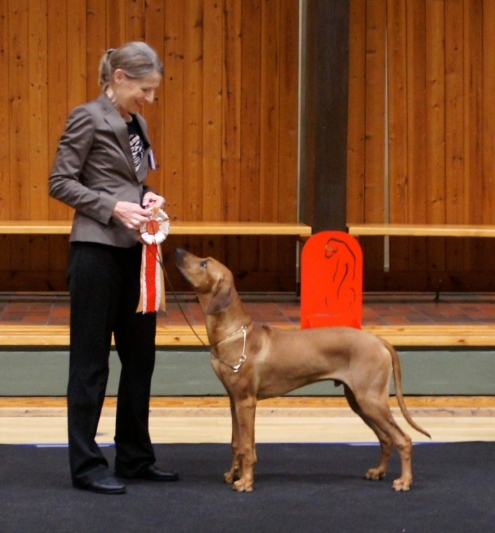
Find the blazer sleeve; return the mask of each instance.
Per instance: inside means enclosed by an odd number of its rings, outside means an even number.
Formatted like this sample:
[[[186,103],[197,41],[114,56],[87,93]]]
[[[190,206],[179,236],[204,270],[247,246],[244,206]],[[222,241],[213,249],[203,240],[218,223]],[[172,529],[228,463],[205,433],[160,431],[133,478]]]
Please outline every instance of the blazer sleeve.
[[[103,224],[109,223],[117,201],[111,194],[90,188],[81,181],[85,162],[92,147],[95,133],[94,119],[90,112],[83,106],[75,109],[70,115],[67,122],[65,131],[60,140],[56,157],[49,180],[49,195],[63,202]]]

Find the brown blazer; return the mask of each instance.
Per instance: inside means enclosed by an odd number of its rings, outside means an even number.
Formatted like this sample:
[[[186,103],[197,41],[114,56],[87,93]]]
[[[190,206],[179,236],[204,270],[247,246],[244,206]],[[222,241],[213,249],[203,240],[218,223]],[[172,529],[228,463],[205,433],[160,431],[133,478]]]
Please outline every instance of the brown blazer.
[[[138,241],[138,234],[111,216],[117,201],[126,201],[141,204],[144,193],[150,189],[143,183],[149,171],[150,147],[146,122],[142,116],[136,115],[144,137],[145,153],[138,172],[136,172],[132,157],[126,123],[104,92],[100,97],[73,110],[69,116],[64,133],[61,138],[52,171],[49,180],[49,192],[51,196],[75,208],[75,213],[70,240],[102,243],[120,247],[130,247]]]

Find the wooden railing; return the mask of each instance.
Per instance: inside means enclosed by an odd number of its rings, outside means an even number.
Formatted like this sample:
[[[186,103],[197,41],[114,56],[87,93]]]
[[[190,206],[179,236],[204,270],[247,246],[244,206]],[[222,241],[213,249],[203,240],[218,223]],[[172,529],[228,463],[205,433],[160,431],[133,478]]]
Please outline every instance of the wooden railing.
[[[477,225],[455,224],[393,224],[365,223],[347,223],[349,233],[354,236],[406,236],[429,237],[495,237],[495,225]]]
[[[305,240],[311,235],[312,231],[310,226],[302,223],[251,222],[208,222],[172,221],[170,225],[170,235],[293,235]],[[0,221],[0,234],[70,234],[72,221],[57,221],[33,220],[31,221]]]

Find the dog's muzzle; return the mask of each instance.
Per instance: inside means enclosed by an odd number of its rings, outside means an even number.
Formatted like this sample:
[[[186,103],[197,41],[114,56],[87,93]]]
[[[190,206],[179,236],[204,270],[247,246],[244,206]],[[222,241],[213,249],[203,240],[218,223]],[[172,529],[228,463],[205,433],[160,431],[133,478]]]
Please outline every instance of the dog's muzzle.
[[[175,250],[174,261],[176,266],[179,267],[183,266],[184,262],[184,258],[187,252],[184,249],[178,248]]]

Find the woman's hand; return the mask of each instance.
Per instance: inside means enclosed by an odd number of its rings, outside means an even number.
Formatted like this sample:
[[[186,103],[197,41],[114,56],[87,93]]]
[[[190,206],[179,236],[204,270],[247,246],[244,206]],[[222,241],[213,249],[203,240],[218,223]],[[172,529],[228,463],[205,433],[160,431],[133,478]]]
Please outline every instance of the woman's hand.
[[[145,209],[135,203],[124,201],[118,201],[112,214],[113,217],[119,220],[128,228],[135,230],[139,230],[144,224],[150,220],[151,213],[149,209]]]
[[[144,208],[151,208],[156,207],[162,210],[166,203],[164,198],[160,196],[153,192],[149,191],[150,192],[146,192],[143,198],[142,204]]]

